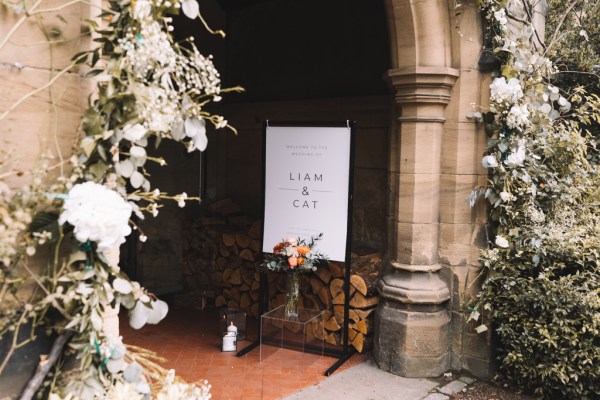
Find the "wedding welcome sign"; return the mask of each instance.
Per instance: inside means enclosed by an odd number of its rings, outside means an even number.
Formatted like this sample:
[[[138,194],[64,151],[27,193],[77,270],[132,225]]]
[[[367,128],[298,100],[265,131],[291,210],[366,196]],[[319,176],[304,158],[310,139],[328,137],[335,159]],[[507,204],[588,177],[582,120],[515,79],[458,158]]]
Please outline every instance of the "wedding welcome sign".
[[[323,232],[323,238],[316,247],[334,261],[345,261],[348,242],[349,214],[351,203],[351,167],[353,126],[348,120],[334,126],[324,126],[288,123],[268,123],[265,130],[265,187],[263,251],[271,254],[273,245],[288,237],[299,237],[304,240]]]

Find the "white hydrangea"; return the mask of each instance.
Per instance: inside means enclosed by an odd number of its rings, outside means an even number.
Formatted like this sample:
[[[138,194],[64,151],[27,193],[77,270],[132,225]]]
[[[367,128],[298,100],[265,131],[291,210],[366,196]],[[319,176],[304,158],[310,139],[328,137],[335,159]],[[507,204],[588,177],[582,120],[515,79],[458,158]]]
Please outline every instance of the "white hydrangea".
[[[526,156],[525,147],[525,141],[521,139],[518,143],[517,148],[512,150],[504,162],[508,167],[514,167],[521,166],[525,160]]]
[[[509,128],[514,129],[525,127],[530,123],[529,121],[530,113],[526,105],[513,105],[510,110],[506,118],[506,123]]]
[[[97,242],[99,251],[104,251],[116,247],[125,242],[125,237],[131,233],[131,229],[129,225],[129,219],[132,212],[132,206],[117,193],[99,184],[92,182],[86,182],[81,184],[76,184],[69,192],[63,206],[63,211],[60,216],[59,223],[63,224],[67,222],[75,227],[74,233],[77,240],[81,242],[93,241]]]
[[[519,79],[512,78],[507,81],[505,77],[502,77],[494,79],[490,86],[491,92],[491,98],[492,102],[513,104],[517,102],[524,95],[522,89]]]

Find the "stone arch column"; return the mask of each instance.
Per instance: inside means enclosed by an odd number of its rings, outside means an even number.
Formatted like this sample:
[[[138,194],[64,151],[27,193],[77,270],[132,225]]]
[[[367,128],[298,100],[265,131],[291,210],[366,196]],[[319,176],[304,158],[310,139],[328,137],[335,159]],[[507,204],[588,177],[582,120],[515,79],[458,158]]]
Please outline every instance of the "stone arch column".
[[[399,117],[392,125],[389,174],[390,194],[388,216],[388,250],[381,280],[378,284],[380,299],[375,321],[374,357],[380,368],[399,375],[410,377],[437,377],[450,368],[450,314],[447,305],[451,297],[449,284],[440,277],[441,264],[438,259],[439,247],[442,147],[446,107],[450,101],[453,87],[460,73],[453,67],[451,11],[446,0],[385,0],[390,34],[392,68],[388,73],[388,79],[395,92],[395,103]]]

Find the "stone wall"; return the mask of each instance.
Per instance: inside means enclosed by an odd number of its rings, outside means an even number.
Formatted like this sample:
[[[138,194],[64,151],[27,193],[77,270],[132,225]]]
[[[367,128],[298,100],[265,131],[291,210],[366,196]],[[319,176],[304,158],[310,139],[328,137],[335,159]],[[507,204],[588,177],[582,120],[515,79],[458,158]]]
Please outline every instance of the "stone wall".
[[[478,111],[474,104],[485,107],[489,100],[489,75],[480,73],[478,63],[482,41],[479,24],[462,22],[459,29],[452,30],[453,61],[460,73],[452,91],[450,101],[445,111],[445,123],[441,159],[439,244],[438,257],[442,266],[441,275],[448,287],[451,295],[449,308],[451,324],[449,332],[450,365],[453,370],[466,370],[476,375],[485,377],[494,375],[494,368],[491,339],[491,330],[481,334],[475,333],[475,328],[482,321],[466,323],[468,315],[467,305],[479,291],[481,280],[481,267],[478,261],[479,249],[487,246],[486,226],[487,216],[486,206],[480,203],[472,209],[466,200],[474,187],[487,184],[487,170],[482,167],[481,160],[487,145],[487,138],[482,125],[467,117],[468,112]],[[471,6],[464,9],[461,21],[477,21],[479,17],[478,8]]]
[[[0,80],[1,84],[0,117],[20,100],[37,89],[41,89],[32,96],[26,99],[0,122],[0,137],[2,149],[6,151],[14,150],[14,167],[24,172],[20,177],[16,177],[9,182],[15,187],[19,187],[31,177],[28,173],[43,152],[49,151],[55,156],[53,165],[62,162],[61,156],[67,159],[71,154],[72,146],[77,136],[81,115],[87,103],[87,98],[93,82],[83,78],[76,67],[63,74],[60,72],[69,66],[71,57],[82,49],[90,45],[89,36],[82,35],[81,18],[90,18],[92,14],[90,6],[78,3],[60,12],[61,20],[56,13],[39,14],[44,22],[38,22],[32,17],[19,27],[0,50]],[[14,14],[3,5],[0,9],[0,43],[4,40],[22,16]],[[46,9],[61,3],[54,1],[43,1],[38,9]],[[61,74],[50,88],[44,88],[48,81]],[[49,45],[45,32],[55,44]],[[59,168],[53,170],[56,175]]]
[[[89,37],[82,36],[81,18],[91,18],[90,5],[77,3],[60,12],[62,19],[57,18],[57,13],[39,14],[41,20],[31,17],[24,22],[7,41],[7,36],[23,15],[15,15],[5,5],[0,5],[0,151],[13,160],[8,166],[19,173],[5,180],[12,189],[18,190],[33,179],[30,172],[43,155],[48,156],[50,152],[53,157],[49,159],[49,179],[58,175],[62,168],[69,168],[63,161],[69,158],[77,136],[81,115],[87,103],[87,96],[90,92],[93,82],[82,78],[77,68],[65,73],[60,72],[70,65],[71,56],[90,45]],[[29,380],[37,365],[41,354],[48,354],[53,339],[45,335],[44,329],[37,329],[35,341],[16,351],[0,379],[0,398],[16,398]],[[40,249],[37,256],[31,259],[29,265],[32,270],[37,271],[46,267],[47,254],[45,249]],[[21,286],[17,295],[23,298],[29,297],[34,284]],[[0,354],[5,355],[12,337],[9,333],[0,344]],[[40,2],[38,11],[61,4],[53,0]],[[18,341],[25,341],[30,333],[30,328],[22,327]],[[49,88],[45,88],[54,77],[56,82]],[[56,43],[48,45],[48,37]],[[0,169],[0,176],[8,171]]]

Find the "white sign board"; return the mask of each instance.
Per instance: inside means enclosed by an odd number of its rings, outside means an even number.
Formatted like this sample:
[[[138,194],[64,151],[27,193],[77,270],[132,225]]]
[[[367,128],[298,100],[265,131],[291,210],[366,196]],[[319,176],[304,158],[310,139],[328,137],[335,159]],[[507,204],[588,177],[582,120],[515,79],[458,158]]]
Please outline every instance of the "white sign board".
[[[345,261],[348,229],[348,207],[351,143],[351,127],[319,127],[273,126],[266,128],[265,169],[265,214],[263,240],[263,252],[272,253],[274,245],[287,237],[299,237],[304,240],[323,232],[323,237],[316,247],[332,261]]]

